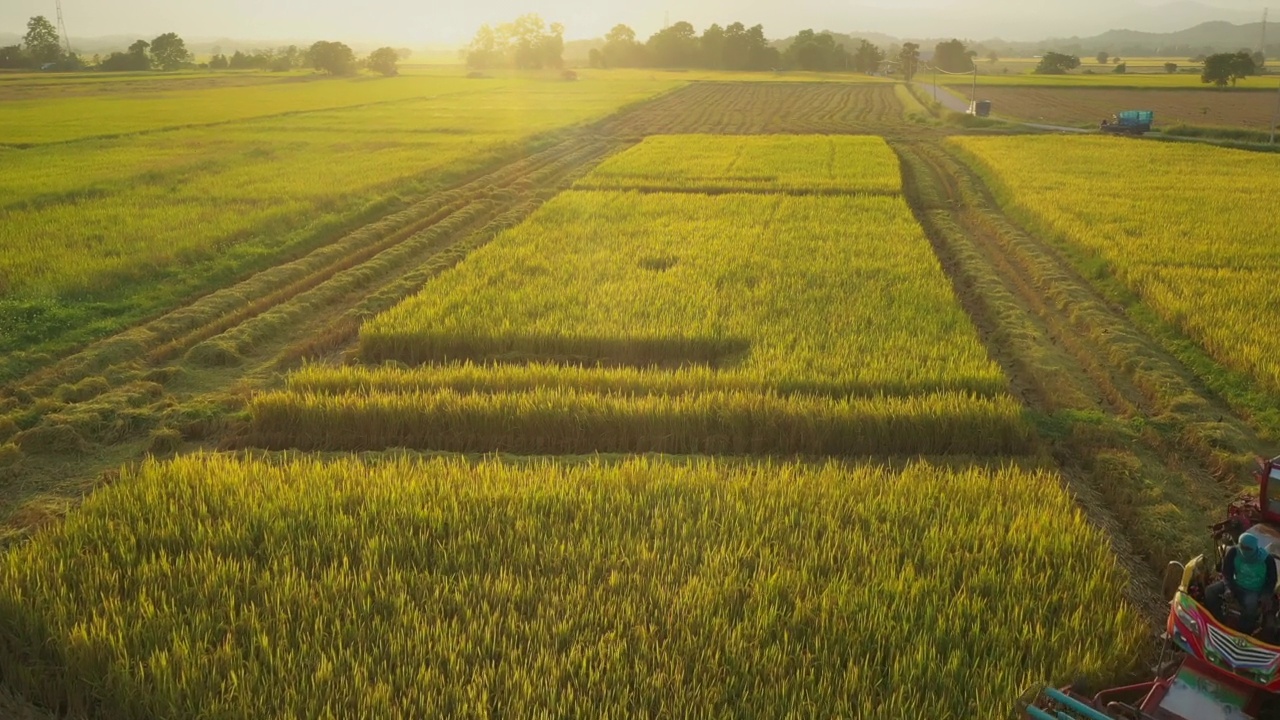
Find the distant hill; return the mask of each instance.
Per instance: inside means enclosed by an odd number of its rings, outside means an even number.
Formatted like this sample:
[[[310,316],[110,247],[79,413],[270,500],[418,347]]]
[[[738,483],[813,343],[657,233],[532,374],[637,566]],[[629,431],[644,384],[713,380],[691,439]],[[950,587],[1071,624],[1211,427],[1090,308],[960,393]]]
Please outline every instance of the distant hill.
[[[1112,30],[1090,37],[1055,38],[1032,42],[1006,41],[998,38],[979,41],[966,40],[972,46],[984,52],[994,51],[1004,57],[1028,57],[1052,50],[1082,55],[1092,55],[1101,52],[1122,56],[1184,58],[1204,54],[1242,50],[1256,50],[1261,39],[1262,22],[1235,24],[1223,21],[1211,21],[1178,31],[1165,33]],[[828,31],[841,43],[852,49],[863,38],[883,48],[898,46],[907,41],[919,43],[926,56],[937,43],[952,38],[946,37],[916,38],[899,38],[877,33],[858,32],[842,33]],[[1268,57],[1280,57],[1280,23],[1273,23],[1266,53]],[[784,38],[773,43],[781,49],[788,47],[795,38]]]
[[[1093,37],[1081,38],[1074,37],[1050,40],[1038,43],[1009,43],[1010,49],[1052,49],[1083,54],[1093,54],[1103,51],[1124,56],[1166,56],[1175,57],[1243,50],[1257,50],[1262,36],[1262,22],[1235,24],[1222,21],[1212,21],[1174,32],[1164,33],[1143,32],[1128,30],[1112,30]],[[1280,56],[1280,25],[1273,25],[1266,52],[1269,57]]]

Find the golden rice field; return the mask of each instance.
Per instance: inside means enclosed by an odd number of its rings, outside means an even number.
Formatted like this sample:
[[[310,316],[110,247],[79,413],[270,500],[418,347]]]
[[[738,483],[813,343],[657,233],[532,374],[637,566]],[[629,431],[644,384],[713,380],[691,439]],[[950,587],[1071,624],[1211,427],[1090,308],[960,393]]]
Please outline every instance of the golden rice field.
[[[6,111],[0,118],[0,145],[34,145],[237,122],[363,108],[395,108],[398,103],[409,102],[409,112],[396,113],[402,124],[420,128],[413,119],[425,120],[425,130],[459,111],[460,107],[496,112],[495,123],[528,114],[536,125],[555,111],[568,112],[565,122],[573,122],[582,111],[610,109],[680,85],[685,81],[667,73],[590,73],[575,82],[564,82],[555,74],[519,74],[471,79],[456,71],[428,75],[406,74],[393,78],[330,78],[311,76],[285,76],[282,82],[236,85],[224,84],[185,90],[180,86],[157,92],[138,92],[124,98],[108,83],[99,83],[94,95],[60,98],[42,97],[6,102]],[[365,132],[378,130],[381,122],[360,123]],[[474,128],[462,118],[456,127],[470,132]],[[433,100],[446,101],[438,106],[423,104]]]
[[[885,152],[883,140],[868,136],[731,136],[701,135],[697,136],[655,136],[605,162],[574,186],[580,189],[661,191],[690,190],[707,193],[760,191],[765,192],[901,193],[901,176],[896,156]]]
[[[67,407],[101,401],[154,362],[155,405],[120,412],[156,412],[241,451],[136,461],[98,485],[72,511],[0,553],[0,690],[57,715],[120,718],[752,717],[1001,718],[1028,685],[1085,676],[1111,680],[1140,670],[1150,630],[1104,532],[1088,522],[970,317],[904,194],[899,158],[882,138],[846,135],[904,122],[896,85],[879,82],[805,83],[801,73],[777,83],[697,83],[573,137],[575,169],[619,149],[566,193],[544,193],[436,253],[371,255],[300,291],[316,302],[251,305],[202,334],[189,352],[114,367],[52,391]],[[211,261],[242,272],[358,218],[522,154],[544,133],[592,121],[706,75],[588,71],[577,83],[501,72],[483,80],[425,75],[347,83],[258,76],[201,87],[179,74],[146,91],[84,77],[70,90],[0,88],[15,111],[0,122],[0,222],[0,268],[0,332],[39,325],[19,312],[134,284],[159,308],[160,278],[213,277]],[[403,258],[432,271],[408,274],[378,306],[362,304],[359,279]],[[249,347],[315,309],[293,340],[329,363],[342,350],[348,363],[295,366],[290,349]],[[447,196],[449,233],[484,219],[471,191]],[[22,421],[56,404],[31,392],[1,400]],[[224,340],[242,366],[202,366],[195,350]],[[339,307],[347,336],[306,346]],[[579,175],[521,173],[509,181],[525,193],[549,176],[566,186]],[[82,112],[43,126],[38,102]],[[403,234],[437,232],[432,205]],[[23,463],[37,454],[14,443],[0,448]],[[193,118],[210,96],[225,102]]]
[[[0,669],[9,685],[48,706],[118,718],[175,717],[289,718],[293,717],[652,716],[835,716],[852,718],[1001,717],[1024,686],[1068,669],[1105,674],[1125,671],[1147,636],[1145,625],[1121,595],[1126,576],[1051,472],[1037,470],[954,468],[915,461],[899,471],[868,465],[766,465],[649,459],[573,464],[389,457],[327,461],[295,456],[254,460],[196,455],[165,463],[149,462],[89,498],[79,512],[0,561]]]
[[[964,314],[954,302],[951,287],[903,199],[894,197],[818,197],[570,192],[557,197],[521,226],[474,254],[415,298],[364,325],[361,335],[361,353],[372,361],[545,360],[643,366],[701,364],[736,367],[783,384],[827,387],[874,386],[877,376],[930,388],[989,389],[1000,377]]]
[[[361,331],[361,354],[375,362],[536,360],[640,367],[706,365],[767,380],[767,385],[795,390],[875,393],[882,381],[896,388],[996,392],[1003,386],[1000,370],[987,356],[969,320],[955,302],[949,281],[901,197],[577,192],[566,193],[438,279],[426,291],[367,323]],[[881,140],[874,140],[858,166],[872,182],[881,182],[895,158]],[[696,136],[684,139],[692,146],[702,141]]]
[[[952,140],[981,164],[1010,208],[1089,255],[1100,259],[1156,313],[1205,348],[1221,365],[1250,375],[1271,392],[1280,391],[1280,336],[1269,330],[1269,309],[1280,308],[1280,284],[1270,281],[1280,270],[1280,220],[1275,210],[1275,191],[1257,178],[1280,177],[1280,156],[1194,144],[1134,143],[1114,138],[1027,137],[1002,139],[967,137]]]
[[[284,389],[252,400],[253,442],[264,447],[363,450],[403,447],[466,452],[504,451],[531,454],[608,452],[809,456],[885,454],[1021,455],[1033,452],[1032,434],[999,368],[989,357],[901,195],[897,159],[880,138],[789,137],[782,153],[763,138],[655,137],[608,161],[586,178],[583,185],[644,183],[645,192],[581,190],[564,193],[395,308],[364,323],[360,353],[367,362],[395,361],[419,367],[397,369],[365,367],[307,368]],[[803,161],[827,168],[806,187],[795,171]],[[829,179],[850,190],[870,187],[875,194],[825,195]],[[724,183],[747,178],[756,188],[750,194],[725,192]],[[693,159],[686,167],[674,164],[684,147]]]
[[[315,93],[317,104],[344,102],[348,107],[298,110],[288,91],[274,86],[220,89],[204,92],[245,96],[205,98],[206,106],[252,115],[230,123],[0,151],[7,171],[0,182],[0,282],[0,296],[55,296],[98,290],[149,277],[245,246],[241,252],[267,254],[285,249],[299,228],[352,210],[414,182],[445,182],[505,155],[535,134],[602,117],[624,105],[673,87],[673,82],[637,80],[622,84],[432,78],[429,83],[399,86],[377,82],[303,83],[298,89]],[[24,116],[22,108],[2,116],[21,126],[54,133],[59,115],[39,103],[29,111],[47,113],[49,124]],[[184,95],[155,94],[174,113],[190,112]],[[273,100],[295,110],[272,116],[274,106],[263,107],[257,93],[284,93]],[[0,144],[24,140],[23,134],[0,125]],[[223,116],[208,118],[185,117],[171,121],[203,125]],[[104,98],[99,102],[118,113],[119,100]],[[139,122],[160,122],[140,110]]]

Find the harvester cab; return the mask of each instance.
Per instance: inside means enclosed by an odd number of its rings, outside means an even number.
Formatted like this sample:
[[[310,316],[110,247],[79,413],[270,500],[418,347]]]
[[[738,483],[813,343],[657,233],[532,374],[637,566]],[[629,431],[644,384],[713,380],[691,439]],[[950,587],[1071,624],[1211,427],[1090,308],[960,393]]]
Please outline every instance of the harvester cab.
[[[1240,611],[1229,602],[1221,619],[1215,616],[1204,606],[1208,586],[1220,578],[1221,559],[1243,534],[1253,535],[1274,564],[1280,556],[1280,457],[1269,461],[1259,460],[1258,493],[1232,503],[1226,520],[1212,527],[1218,551],[1217,561],[1201,556],[1184,565],[1172,562],[1166,581],[1166,597],[1171,601],[1161,657],[1151,681],[1107,690],[1089,696],[1078,687],[1034,689],[1019,704],[1020,717],[1036,720],[1267,720],[1280,717],[1280,598],[1272,597],[1262,603],[1260,627],[1250,635],[1236,630]]]
[[[1203,605],[1203,594],[1213,570],[1202,555],[1183,566],[1179,565],[1179,583],[1171,602],[1166,628],[1164,649],[1151,681],[1108,689],[1089,696],[1078,687],[1034,689],[1019,704],[1020,717],[1035,720],[1267,720],[1277,717],[1276,693],[1280,691],[1280,647],[1269,645],[1257,637],[1238,632],[1212,615]]]
[[[1141,135],[1151,130],[1154,119],[1154,112],[1149,110],[1128,110],[1117,113],[1111,120],[1103,120],[1100,126],[1100,130],[1105,133],[1135,135]]]

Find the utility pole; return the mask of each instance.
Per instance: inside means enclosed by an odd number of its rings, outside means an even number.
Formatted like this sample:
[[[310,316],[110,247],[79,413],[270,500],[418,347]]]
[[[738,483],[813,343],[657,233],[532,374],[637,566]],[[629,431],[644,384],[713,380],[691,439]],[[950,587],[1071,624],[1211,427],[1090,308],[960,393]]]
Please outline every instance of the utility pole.
[[[1270,144],[1275,144],[1276,136],[1277,123],[1280,122],[1280,86],[1278,86],[1277,93],[1277,103],[1273,116],[1271,129]]]
[[[63,16],[62,5],[61,0],[56,0],[56,12],[58,28],[63,38],[67,55],[70,56],[72,51]]]
[[[1263,58],[1262,66],[1265,67],[1267,50],[1266,41],[1266,37],[1268,20],[1269,8],[1264,8],[1264,13],[1262,23],[1262,27],[1260,47],[1259,49],[1262,54]]]
[[[976,90],[978,75],[978,68],[975,58],[971,57],[971,62],[973,66],[973,81],[971,93],[971,102],[970,107],[972,112],[976,115],[977,111],[976,106]]]

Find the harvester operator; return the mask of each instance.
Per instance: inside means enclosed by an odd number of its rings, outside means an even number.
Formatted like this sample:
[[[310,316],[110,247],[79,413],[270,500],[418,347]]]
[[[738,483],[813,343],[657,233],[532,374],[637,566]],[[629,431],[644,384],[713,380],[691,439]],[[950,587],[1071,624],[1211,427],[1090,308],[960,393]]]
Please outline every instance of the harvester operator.
[[[1237,546],[1228,550],[1223,559],[1221,570],[1223,578],[1206,589],[1205,597],[1207,609],[1219,620],[1223,620],[1223,606],[1226,592],[1228,588],[1241,607],[1241,615],[1239,631],[1247,634],[1253,632],[1257,625],[1260,603],[1275,593],[1277,581],[1277,572],[1268,552],[1261,548],[1257,537],[1246,533],[1239,537]]]

